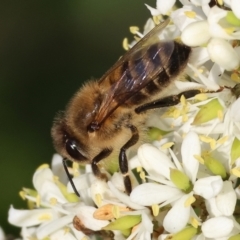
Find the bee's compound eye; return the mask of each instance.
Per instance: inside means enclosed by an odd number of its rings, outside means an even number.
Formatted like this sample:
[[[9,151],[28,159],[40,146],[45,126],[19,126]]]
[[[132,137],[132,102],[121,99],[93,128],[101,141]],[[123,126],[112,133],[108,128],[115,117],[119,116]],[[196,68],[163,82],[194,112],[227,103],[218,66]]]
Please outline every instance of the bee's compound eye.
[[[82,161],[87,159],[81,154],[81,153],[78,148],[76,141],[72,139],[67,139],[65,143],[66,150],[69,155],[74,159],[77,161]]]

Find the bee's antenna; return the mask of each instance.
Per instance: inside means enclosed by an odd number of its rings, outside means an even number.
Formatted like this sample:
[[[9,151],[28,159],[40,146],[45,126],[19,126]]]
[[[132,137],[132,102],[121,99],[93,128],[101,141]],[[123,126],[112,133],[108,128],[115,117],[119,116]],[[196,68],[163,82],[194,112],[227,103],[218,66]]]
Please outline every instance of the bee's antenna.
[[[65,158],[63,158],[63,166],[68,178],[73,189],[75,193],[79,198],[80,196],[80,195],[76,188],[71,176],[68,170],[67,161],[69,160]]]

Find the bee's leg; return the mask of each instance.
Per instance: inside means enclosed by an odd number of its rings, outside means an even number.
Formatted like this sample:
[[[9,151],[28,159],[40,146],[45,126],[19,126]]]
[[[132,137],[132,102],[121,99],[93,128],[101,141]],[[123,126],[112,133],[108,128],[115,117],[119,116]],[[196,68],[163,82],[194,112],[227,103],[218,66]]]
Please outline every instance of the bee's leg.
[[[136,144],[139,138],[139,136],[138,131],[136,127],[132,125],[129,126],[129,127],[132,133],[132,137],[128,140],[120,150],[119,157],[119,167],[124,179],[124,183],[125,189],[127,194],[130,194],[132,190],[131,180],[130,179],[128,171],[128,161],[126,155],[126,150],[128,149],[135,144]]]
[[[101,179],[107,180],[107,176],[105,174],[101,173],[101,172],[97,164],[103,159],[107,157],[111,154],[112,150],[110,149],[105,149],[101,151],[98,155],[93,158],[91,165],[92,166],[92,170],[95,176]]]
[[[182,95],[186,98],[190,98],[196,96],[194,95],[198,94],[202,92],[199,90],[189,90],[179,93],[180,94],[170,96],[160,99],[144,104],[136,108],[135,111],[138,114],[145,111],[152,109],[171,106],[178,104]]]

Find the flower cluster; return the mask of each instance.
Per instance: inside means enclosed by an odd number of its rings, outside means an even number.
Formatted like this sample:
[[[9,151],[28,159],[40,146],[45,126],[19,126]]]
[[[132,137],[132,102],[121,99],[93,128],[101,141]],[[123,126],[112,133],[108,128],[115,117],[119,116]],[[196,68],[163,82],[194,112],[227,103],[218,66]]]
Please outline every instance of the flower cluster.
[[[154,27],[156,21],[162,21],[166,15],[170,18],[170,24],[158,35],[161,40],[174,39],[192,47],[192,54],[186,69],[184,79],[180,78],[175,80],[172,91],[181,92],[191,89],[202,89],[201,93],[187,100],[183,96],[179,105],[158,110],[149,120],[148,125],[151,127],[148,134],[152,142],[141,145],[138,150],[136,155],[129,160],[130,174],[133,186],[133,190],[129,196],[125,194],[122,175],[117,171],[110,177],[107,183],[96,178],[93,174],[90,167],[80,168],[75,163],[69,170],[74,177],[73,181],[80,195],[80,199],[76,196],[63,171],[61,158],[58,154],[54,156],[51,169],[46,165],[41,166],[35,173],[33,179],[35,190],[23,189],[21,196],[28,201],[30,210],[17,210],[12,207],[9,211],[9,222],[22,228],[21,234],[24,239],[91,239],[95,236],[104,239],[147,239],[156,239],[160,240],[175,239],[185,239],[210,240],[214,239],[229,240],[240,239],[240,222],[238,215],[240,192],[239,184],[240,170],[240,92],[240,0],[215,1],[211,0],[181,0],[181,7],[176,7],[174,0],[157,0],[157,7],[153,8],[147,5],[153,17],[148,20],[142,33],[135,27],[130,28],[138,40]],[[124,45],[126,49],[131,48],[136,41],[129,43],[124,39]]]

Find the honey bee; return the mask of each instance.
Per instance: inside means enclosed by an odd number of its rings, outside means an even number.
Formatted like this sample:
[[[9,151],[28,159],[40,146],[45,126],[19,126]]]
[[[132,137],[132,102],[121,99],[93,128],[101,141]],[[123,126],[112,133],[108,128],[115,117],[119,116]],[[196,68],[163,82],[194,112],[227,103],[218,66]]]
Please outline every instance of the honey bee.
[[[162,107],[174,105],[178,103],[182,94],[187,98],[191,97],[198,93],[198,90],[192,90],[186,91],[177,95],[161,98],[162,91],[173,82],[176,77],[183,71],[189,59],[191,52],[191,48],[185,45],[172,40],[168,41],[161,41],[157,37],[160,33],[168,24],[170,20],[166,20],[154,28],[138,42],[122,57],[97,81],[90,81],[80,88],[70,101],[64,113],[58,114],[54,122],[51,132],[55,148],[63,157],[63,158],[80,163],[91,163],[93,173],[99,178],[106,180],[106,175],[100,171],[101,163],[114,156],[118,156],[119,162],[119,169],[123,176],[125,189],[127,194],[131,193],[132,187],[128,171],[128,164],[126,151],[143,140],[146,135],[146,129],[145,124],[149,115],[147,110]]]

